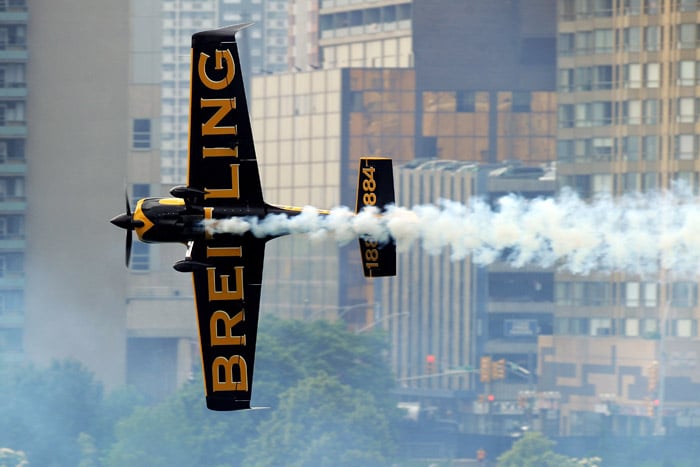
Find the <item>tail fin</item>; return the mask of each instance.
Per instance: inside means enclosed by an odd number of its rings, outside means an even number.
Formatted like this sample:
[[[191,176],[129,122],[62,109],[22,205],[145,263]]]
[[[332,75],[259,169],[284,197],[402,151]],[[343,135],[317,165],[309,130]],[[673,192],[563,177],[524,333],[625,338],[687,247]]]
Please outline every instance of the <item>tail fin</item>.
[[[380,210],[384,210],[386,206],[395,203],[392,162],[390,158],[370,157],[362,157],[360,162],[357,193],[356,212],[367,206],[377,206]],[[371,240],[359,239],[364,276],[366,277],[396,276],[396,247],[393,241],[383,244]]]

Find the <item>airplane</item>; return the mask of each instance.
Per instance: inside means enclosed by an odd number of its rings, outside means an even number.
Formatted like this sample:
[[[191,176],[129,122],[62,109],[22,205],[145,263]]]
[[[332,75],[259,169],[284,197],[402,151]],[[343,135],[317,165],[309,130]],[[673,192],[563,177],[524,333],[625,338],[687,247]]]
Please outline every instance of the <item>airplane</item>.
[[[264,202],[235,35],[251,23],[247,23],[196,33],[192,36],[189,145],[187,185],[172,187],[169,198],[146,198],[138,200],[133,211],[126,195],[126,212],[113,218],[111,223],[126,230],[126,263],[128,268],[134,231],[142,242],[173,242],[188,245],[185,257],[173,266],[177,271],[192,273],[203,371],[206,404],[209,410],[224,411],[250,409],[265,245],[279,234],[259,238],[248,232],[241,234],[211,234],[204,226],[205,221],[238,217],[263,219],[272,214],[295,216],[301,213],[301,208],[276,206]],[[361,157],[358,178],[356,213],[370,205],[381,209],[395,201],[391,158]],[[359,238],[364,275],[369,278],[396,275],[396,248],[393,242],[380,243],[370,238]]]

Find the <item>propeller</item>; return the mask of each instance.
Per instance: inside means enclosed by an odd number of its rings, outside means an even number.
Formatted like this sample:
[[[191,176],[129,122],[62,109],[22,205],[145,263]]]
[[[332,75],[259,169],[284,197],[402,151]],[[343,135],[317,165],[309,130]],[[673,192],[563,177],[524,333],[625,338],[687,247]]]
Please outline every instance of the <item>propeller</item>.
[[[144,224],[140,221],[133,220],[128,194],[125,189],[126,212],[113,218],[110,222],[115,225],[126,230],[125,262],[126,266],[129,267],[132,244],[132,232],[136,227],[140,227]]]

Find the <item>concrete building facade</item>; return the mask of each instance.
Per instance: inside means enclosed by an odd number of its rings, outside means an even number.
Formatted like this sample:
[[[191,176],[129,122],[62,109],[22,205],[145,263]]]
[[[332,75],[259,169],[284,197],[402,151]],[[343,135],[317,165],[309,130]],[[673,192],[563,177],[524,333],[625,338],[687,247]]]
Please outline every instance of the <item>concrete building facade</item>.
[[[28,7],[25,1],[6,2],[0,9],[0,226],[0,317],[0,362],[11,362],[21,360],[23,354],[24,328],[26,321],[25,291],[26,281],[26,237],[25,233],[26,215],[26,173],[27,169],[26,144],[28,125],[26,114],[28,92],[26,71],[28,59]]]
[[[671,1],[578,2],[562,0],[558,1],[558,174],[561,185],[571,186],[584,198],[603,194],[618,195],[667,189],[680,180],[697,194],[699,166],[698,133],[698,23],[700,19],[697,2]],[[540,339],[541,386],[561,392],[561,434],[598,434],[604,429],[623,434],[660,434],[698,426],[691,415],[700,410],[698,396],[698,317],[697,281],[674,278],[672,270],[663,270],[655,277],[624,274],[578,277],[558,273],[556,280],[556,310],[553,336]]]

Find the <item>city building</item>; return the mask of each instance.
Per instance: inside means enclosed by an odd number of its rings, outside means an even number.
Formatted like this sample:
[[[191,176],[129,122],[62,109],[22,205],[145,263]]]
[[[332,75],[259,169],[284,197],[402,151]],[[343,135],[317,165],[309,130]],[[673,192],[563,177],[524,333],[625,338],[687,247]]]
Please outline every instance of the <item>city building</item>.
[[[396,163],[413,159],[414,72],[410,69],[377,69],[347,68],[253,77],[251,108],[252,121],[265,199],[271,203],[329,208],[340,206],[354,208],[359,158],[364,155],[380,155],[394,158]],[[334,318],[340,316],[358,329],[370,323],[376,306],[370,282],[363,277],[358,247],[354,242],[341,250],[333,239],[314,240],[301,236],[280,238],[267,245],[264,276],[263,301],[271,313],[287,317],[305,318],[320,317]]]
[[[586,199],[602,194],[619,195],[670,188],[677,181],[682,181],[697,194],[699,166],[698,123],[700,116],[698,101],[700,8],[696,1],[638,0],[587,2],[559,0],[557,21],[558,173],[560,185],[571,187]],[[700,410],[697,325],[700,314],[696,281],[674,277],[673,270],[661,270],[657,276],[625,274],[579,276],[557,273],[555,289],[556,308],[553,335],[539,338],[540,389],[560,392],[560,434],[598,434],[606,430],[621,434],[661,434],[698,426],[692,415]]]
[[[27,171],[26,140],[28,134],[27,109],[27,75],[26,71],[29,54],[27,32],[29,15],[26,1],[16,0],[0,4],[0,363],[20,360],[23,355],[23,339],[26,307],[25,303],[26,269],[25,265],[26,243],[25,229],[26,211],[26,175]]]
[[[39,0],[28,2],[4,2],[6,13],[15,18],[13,42],[21,47],[0,52],[7,61],[26,68],[26,94],[32,98],[9,99],[6,135],[20,144],[26,140],[26,251],[7,262],[14,272],[6,277],[25,290],[24,307],[22,349],[26,360],[43,366],[55,359],[73,358],[83,362],[109,389],[122,385],[126,377],[126,340],[124,302],[127,278],[124,269],[123,237],[108,222],[111,213],[124,210],[123,195],[129,139],[129,93],[130,21],[128,8],[120,3],[105,1],[70,2],[59,8],[52,2]],[[2,203],[19,216],[25,205],[21,189],[23,179],[19,177],[13,181],[13,195]],[[18,86],[6,90],[19,96],[22,81],[16,82]],[[26,37],[19,33],[21,21],[25,21]],[[13,166],[8,163],[20,176],[22,164]],[[22,111],[26,102],[26,122]],[[10,74],[13,80],[23,76]],[[13,12],[11,6],[21,9]]]
[[[552,270],[528,266],[515,269],[503,259],[486,266],[478,266],[470,258],[454,260],[451,250],[430,255],[418,243],[398,257],[397,278],[382,280],[380,289],[381,317],[391,339],[390,362],[399,382],[399,396],[406,402],[412,402],[436,409],[441,419],[459,423],[465,432],[488,434],[507,434],[515,424],[522,425],[526,413],[517,405],[521,393],[537,389],[537,338],[552,333],[554,274]],[[433,159],[419,159],[400,166],[396,174],[398,203],[403,206],[434,204],[443,198],[466,204],[479,199],[486,200],[495,207],[499,198],[513,194],[527,199],[552,195],[556,187],[552,169],[515,163],[491,164]]]

